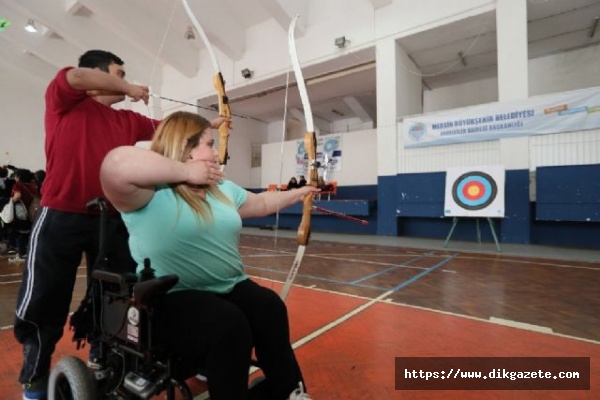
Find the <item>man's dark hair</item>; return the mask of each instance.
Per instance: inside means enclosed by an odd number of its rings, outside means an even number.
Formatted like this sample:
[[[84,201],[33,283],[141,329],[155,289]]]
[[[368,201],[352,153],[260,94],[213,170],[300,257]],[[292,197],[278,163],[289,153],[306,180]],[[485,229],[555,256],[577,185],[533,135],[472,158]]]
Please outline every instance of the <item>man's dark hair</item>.
[[[79,67],[94,68],[98,68],[105,72],[109,72],[108,66],[114,63],[118,65],[122,65],[124,64],[123,60],[114,54],[110,52],[101,50],[90,50],[85,53],[79,58]]]

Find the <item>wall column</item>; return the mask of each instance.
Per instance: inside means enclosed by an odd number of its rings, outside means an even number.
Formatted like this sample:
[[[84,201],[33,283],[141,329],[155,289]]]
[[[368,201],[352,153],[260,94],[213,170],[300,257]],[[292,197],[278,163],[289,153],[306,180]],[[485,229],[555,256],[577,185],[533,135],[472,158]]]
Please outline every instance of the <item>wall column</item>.
[[[417,114],[422,112],[422,98],[421,77],[418,70],[403,50],[394,39],[388,38],[378,42],[376,46],[377,100],[377,168],[378,179],[377,196],[377,235],[397,236],[398,231],[397,204],[399,196],[396,177],[398,172],[399,141],[398,118],[403,116]]]
[[[498,87],[499,101],[503,102],[529,98],[528,63],[527,8],[527,0],[497,0],[496,20],[497,26]],[[529,200],[529,137],[500,139],[501,160],[506,170],[506,216],[502,221],[502,241],[514,243],[529,243],[531,226]]]

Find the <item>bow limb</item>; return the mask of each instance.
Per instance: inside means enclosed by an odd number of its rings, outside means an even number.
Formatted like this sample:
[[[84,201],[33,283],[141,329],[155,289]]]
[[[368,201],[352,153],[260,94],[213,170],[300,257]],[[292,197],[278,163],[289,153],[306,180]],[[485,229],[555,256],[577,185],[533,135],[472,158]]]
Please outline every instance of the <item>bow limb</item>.
[[[219,136],[218,159],[222,171],[227,163],[228,157],[228,144],[231,114],[229,102],[225,89],[225,83],[213,48],[205,32],[189,6],[187,0],[181,0],[184,8],[194,27],[198,32],[203,41],[208,52],[215,72],[213,79],[213,84],[217,93],[218,99],[218,106],[219,116],[226,120],[218,127]]]
[[[317,187],[318,183],[318,171],[316,157],[316,138],[311,107],[308,96],[304,79],[298,58],[295,44],[294,33],[295,26],[299,16],[298,14],[292,21],[289,28],[288,33],[289,52],[303,107],[306,124],[306,131],[304,137],[304,145],[308,158],[308,180],[307,185]],[[303,256],[310,237],[311,221],[311,215],[313,207],[313,196],[310,194],[303,199],[303,211],[301,220],[297,235],[298,250],[295,258],[281,293],[280,296],[284,301],[288,294],[292,284],[298,272]]]

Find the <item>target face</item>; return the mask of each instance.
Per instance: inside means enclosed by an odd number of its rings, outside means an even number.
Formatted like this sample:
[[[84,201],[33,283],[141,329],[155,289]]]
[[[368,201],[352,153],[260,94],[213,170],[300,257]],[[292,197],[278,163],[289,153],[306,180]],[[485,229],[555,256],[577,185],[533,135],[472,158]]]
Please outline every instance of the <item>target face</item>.
[[[468,210],[480,210],[486,208],[495,200],[498,191],[496,183],[490,175],[484,172],[478,171],[473,171],[461,175],[454,183],[452,190],[452,195],[456,204]]]
[[[446,175],[446,192],[444,208],[444,216],[504,217],[504,184],[505,172],[502,166],[484,166],[476,168],[458,167],[448,169]]]

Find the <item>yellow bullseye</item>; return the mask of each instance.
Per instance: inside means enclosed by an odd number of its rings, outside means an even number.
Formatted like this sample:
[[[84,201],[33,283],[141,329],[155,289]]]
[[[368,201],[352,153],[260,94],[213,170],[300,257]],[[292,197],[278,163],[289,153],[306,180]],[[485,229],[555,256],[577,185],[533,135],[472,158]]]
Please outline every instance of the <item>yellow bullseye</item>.
[[[478,196],[480,193],[480,189],[479,187],[475,185],[470,185],[472,186],[468,187],[467,192],[469,196],[474,197]]]

